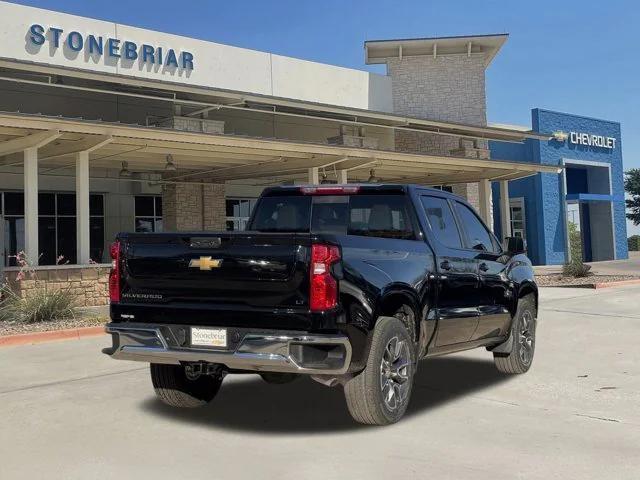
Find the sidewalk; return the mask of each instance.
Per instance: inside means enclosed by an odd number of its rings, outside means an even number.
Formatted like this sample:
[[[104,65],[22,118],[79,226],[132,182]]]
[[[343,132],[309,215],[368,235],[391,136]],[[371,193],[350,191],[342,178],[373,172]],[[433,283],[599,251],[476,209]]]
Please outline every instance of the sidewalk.
[[[599,275],[635,275],[640,276],[640,252],[629,252],[629,259],[625,260],[619,260],[595,262],[587,263],[593,267],[592,272]],[[534,266],[535,275],[545,275],[560,274],[562,271],[562,265],[545,265],[541,266]]]

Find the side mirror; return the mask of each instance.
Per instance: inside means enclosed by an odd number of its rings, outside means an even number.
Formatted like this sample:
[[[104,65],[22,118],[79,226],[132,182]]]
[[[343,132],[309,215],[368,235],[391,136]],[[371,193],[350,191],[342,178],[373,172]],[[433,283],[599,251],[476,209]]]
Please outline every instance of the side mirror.
[[[503,244],[503,248],[512,255],[522,254],[526,253],[526,244],[525,240],[521,237],[505,237]]]

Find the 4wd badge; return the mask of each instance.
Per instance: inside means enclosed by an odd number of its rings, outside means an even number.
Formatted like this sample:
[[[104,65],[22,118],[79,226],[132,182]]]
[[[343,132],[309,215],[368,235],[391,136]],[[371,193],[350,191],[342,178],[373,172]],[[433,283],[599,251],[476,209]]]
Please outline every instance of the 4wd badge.
[[[215,268],[219,268],[221,266],[222,260],[218,259],[214,259],[210,256],[203,256],[198,259],[194,259],[190,260],[189,264],[189,268],[198,268],[204,271],[209,271]]]

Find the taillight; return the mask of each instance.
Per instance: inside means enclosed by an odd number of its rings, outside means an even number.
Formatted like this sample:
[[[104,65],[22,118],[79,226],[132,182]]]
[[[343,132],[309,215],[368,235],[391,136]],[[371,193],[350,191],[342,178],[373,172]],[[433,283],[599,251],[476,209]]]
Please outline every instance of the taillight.
[[[110,253],[112,260],[112,266],[109,277],[109,294],[111,303],[118,303],[120,300],[120,255],[121,245],[119,241],[113,242],[110,247]]]
[[[330,309],[336,306],[338,301],[338,287],[336,279],[331,274],[331,265],[340,260],[340,252],[337,246],[318,244],[313,244],[311,248],[310,296],[310,309],[313,311],[322,311]]]

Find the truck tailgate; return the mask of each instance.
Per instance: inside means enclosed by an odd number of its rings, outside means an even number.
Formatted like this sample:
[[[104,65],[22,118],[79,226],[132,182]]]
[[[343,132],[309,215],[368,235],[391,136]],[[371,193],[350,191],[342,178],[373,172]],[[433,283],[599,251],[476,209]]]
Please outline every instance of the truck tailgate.
[[[278,308],[300,308],[308,305],[309,276],[308,272],[310,235],[274,234],[251,232],[221,232],[217,233],[205,233],[127,234],[122,238],[124,259],[122,303],[187,304],[201,303],[208,306],[243,305],[247,307]]]

